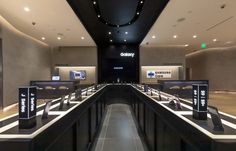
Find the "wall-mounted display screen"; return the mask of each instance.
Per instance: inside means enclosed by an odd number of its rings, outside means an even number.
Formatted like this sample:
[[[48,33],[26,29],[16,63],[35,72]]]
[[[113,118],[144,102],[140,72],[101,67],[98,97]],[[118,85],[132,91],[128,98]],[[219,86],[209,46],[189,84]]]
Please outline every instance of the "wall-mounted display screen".
[[[70,71],[70,80],[85,80],[86,78],[86,71],[84,70],[79,70],[77,71]]]
[[[60,80],[60,76],[52,76],[52,81],[59,81]]]

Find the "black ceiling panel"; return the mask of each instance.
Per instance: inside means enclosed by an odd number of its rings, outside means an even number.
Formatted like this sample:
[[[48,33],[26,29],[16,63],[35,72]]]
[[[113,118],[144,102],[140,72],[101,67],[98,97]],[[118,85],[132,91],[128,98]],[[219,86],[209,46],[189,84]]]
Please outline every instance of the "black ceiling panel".
[[[97,45],[118,44],[140,44],[164,8],[169,0],[144,0],[140,3],[143,3],[142,7],[138,7],[141,0],[96,0],[96,3],[99,7],[100,14],[96,10],[92,0],[67,0],[70,5],[89,33],[96,43]],[[101,18],[110,23],[119,25],[124,24],[130,21],[136,15],[138,8],[142,8],[138,16],[135,17],[138,19],[129,25],[120,27],[112,27],[108,25],[103,22],[101,22]],[[99,20],[98,15],[102,16]],[[109,32],[113,33],[110,35],[107,33]],[[125,34],[126,31],[129,34]],[[109,41],[112,39],[112,42]]]

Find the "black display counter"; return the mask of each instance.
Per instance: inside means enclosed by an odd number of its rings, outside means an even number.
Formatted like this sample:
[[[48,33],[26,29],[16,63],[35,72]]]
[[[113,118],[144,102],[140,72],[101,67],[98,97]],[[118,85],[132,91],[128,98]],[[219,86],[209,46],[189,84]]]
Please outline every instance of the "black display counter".
[[[41,120],[41,114],[39,110],[37,115],[38,125],[34,128],[26,130],[19,130],[17,126],[17,122],[13,121],[6,125],[0,128],[0,148],[5,150],[12,151],[20,150],[29,151],[41,151],[45,150],[50,151],[76,151],[74,150],[85,151],[90,150],[91,146],[95,140],[104,115],[106,106],[110,104],[119,103],[125,103],[129,105],[133,111],[133,114],[138,128],[143,139],[147,145],[150,151],[232,151],[236,146],[236,121],[233,116],[227,116],[226,113],[223,117],[223,123],[225,131],[220,133],[213,130],[213,126],[209,117],[206,121],[200,121],[192,119],[192,108],[187,104],[182,103],[183,110],[177,110],[168,105],[167,98],[172,96],[161,92],[162,98],[160,102],[156,97],[157,93],[153,91],[153,95],[143,92],[142,87],[136,89],[136,86],[122,84],[124,85],[107,85],[92,93],[80,102],[76,101],[70,102],[74,105],[63,111],[57,111],[58,104],[54,104],[54,109],[49,113],[49,118],[45,120]]]

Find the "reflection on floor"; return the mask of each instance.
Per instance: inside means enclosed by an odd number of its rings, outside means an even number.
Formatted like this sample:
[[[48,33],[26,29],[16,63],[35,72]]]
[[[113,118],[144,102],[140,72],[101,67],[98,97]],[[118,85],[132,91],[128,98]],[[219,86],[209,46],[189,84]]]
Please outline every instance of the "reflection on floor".
[[[144,151],[144,147],[141,141],[136,128],[130,109],[128,105],[120,104],[115,104],[108,106],[108,108],[106,116],[104,120],[101,132],[100,131],[99,137],[95,146],[93,150],[98,151]]]
[[[209,105],[211,105],[217,107],[218,109],[219,110],[226,113],[236,116],[236,93],[232,93],[223,92],[219,93],[210,93],[209,98]]]

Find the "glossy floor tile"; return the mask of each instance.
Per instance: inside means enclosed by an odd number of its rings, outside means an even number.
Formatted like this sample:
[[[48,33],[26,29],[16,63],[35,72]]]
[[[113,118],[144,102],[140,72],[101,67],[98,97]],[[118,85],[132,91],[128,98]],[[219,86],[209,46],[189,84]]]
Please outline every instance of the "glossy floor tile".
[[[93,150],[98,151],[144,151],[145,149],[141,141],[136,128],[130,109],[128,105],[120,104],[115,104],[108,106],[108,108],[106,116],[104,120],[103,126],[96,144]]]

